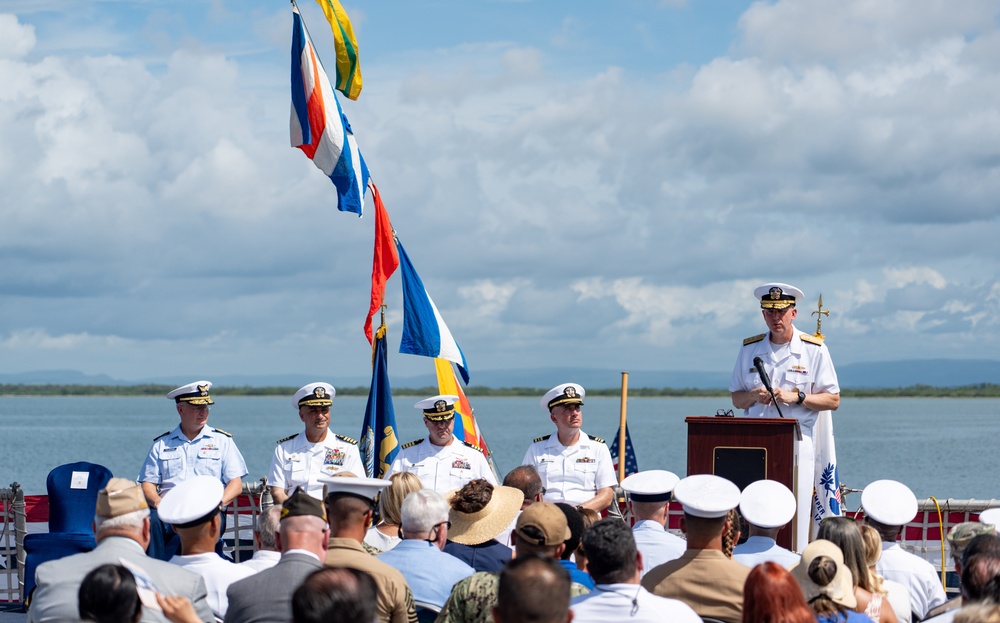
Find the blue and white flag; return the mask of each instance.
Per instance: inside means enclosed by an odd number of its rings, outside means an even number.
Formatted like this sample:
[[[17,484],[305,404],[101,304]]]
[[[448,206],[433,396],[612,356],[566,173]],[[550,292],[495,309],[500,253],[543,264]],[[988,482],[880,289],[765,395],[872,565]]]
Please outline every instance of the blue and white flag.
[[[812,502],[812,536],[817,533],[819,523],[827,517],[840,516],[842,503],[833,429],[832,415],[831,411],[824,411],[819,413],[814,429],[815,463],[814,488]]]
[[[416,272],[402,245],[397,238],[396,243],[400,261],[399,268],[402,278],[404,301],[404,322],[399,353],[418,355],[444,359],[456,364],[465,383],[468,384],[469,378],[465,357],[426,290],[419,276]]]
[[[373,374],[361,437],[360,452],[368,477],[379,478],[385,477],[399,449],[391,392],[387,371],[386,334],[385,326],[381,326],[376,333],[373,346]]]

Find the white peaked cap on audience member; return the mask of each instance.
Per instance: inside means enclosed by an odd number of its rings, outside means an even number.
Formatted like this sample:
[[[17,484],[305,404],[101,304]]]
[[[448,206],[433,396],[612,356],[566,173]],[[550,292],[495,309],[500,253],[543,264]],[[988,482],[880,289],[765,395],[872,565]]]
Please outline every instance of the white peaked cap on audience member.
[[[586,393],[585,389],[580,385],[575,383],[565,383],[556,386],[547,392],[540,401],[541,406],[547,413],[555,406],[563,404],[579,404],[582,406]]]
[[[996,508],[989,508],[980,513],[979,518],[980,523],[988,525],[995,525],[1000,531],[1000,507]]]
[[[648,470],[630,475],[621,481],[621,487],[628,493],[631,500],[635,502],[654,502],[669,501],[671,492],[679,481],[679,477],[673,473],[665,470]]]
[[[861,504],[865,514],[872,519],[887,526],[902,526],[913,520],[918,510],[918,504],[915,494],[905,485],[895,480],[877,480],[864,488],[861,497]]]
[[[718,476],[706,474],[691,475],[680,480],[674,488],[673,493],[674,498],[681,503],[684,512],[695,517],[710,518],[724,517],[731,510],[737,507],[740,501],[740,492],[737,486],[727,479]]]
[[[384,489],[390,485],[391,481],[384,479],[350,476],[344,475],[318,479],[326,485],[327,496],[335,494],[348,494],[360,497],[372,501]]]
[[[748,485],[741,494],[739,506],[740,512],[749,524],[763,528],[775,528],[782,527],[789,523],[795,515],[796,507],[796,500],[794,494],[784,485],[774,480],[759,480]]]
[[[293,396],[293,403],[296,410],[304,406],[331,406],[336,393],[335,388],[330,384],[323,382],[314,382],[306,385],[299,389]]]
[[[177,484],[164,494],[157,510],[161,520],[177,527],[182,527],[193,522],[201,523],[210,519],[212,514],[218,511],[221,505],[224,491],[224,487],[222,483],[217,477],[205,475],[198,475],[187,479]]]

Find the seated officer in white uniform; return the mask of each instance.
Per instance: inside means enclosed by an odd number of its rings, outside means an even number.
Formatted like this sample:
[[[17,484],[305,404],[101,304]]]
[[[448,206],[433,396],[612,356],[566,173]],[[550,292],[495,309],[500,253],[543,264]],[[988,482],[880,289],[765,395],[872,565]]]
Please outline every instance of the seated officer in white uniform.
[[[210,409],[214,402],[209,393],[213,383],[202,380],[177,388],[168,393],[167,398],[174,399],[180,422],[175,429],[156,438],[142,467],[138,479],[151,511],[151,539],[148,553],[151,557],[166,560],[176,551],[176,538],[160,521],[157,509],[162,496],[176,485],[195,475],[211,475],[225,485],[222,497],[223,507],[228,505],[242,492],[242,479],[247,473],[246,464],[230,433],[207,425]]]
[[[357,441],[329,430],[332,403],[337,391],[329,383],[315,382],[301,387],[293,397],[293,405],[305,427],[304,432],[295,434],[278,441],[271,464],[268,477],[269,488],[275,504],[281,504],[298,486],[317,499],[323,498],[323,484],[320,480],[344,471],[363,476],[365,471],[357,445]]]
[[[914,620],[923,619],[931,609],[945,602],[946,598],[939,575],[933,565],[917,555],[904,551],[897,540],[905,525],[914,519],[918,510],[918,502],[912,491],[902,483],[891,480],[878,480],[868,485],[862,492],[861,503],[865,516],[865,523],[876,529],[882,538],[882,555],[876,565],[876,572],[886,579],[902,584],[908,588],[911,607],[915,615]]]
[[[638,551],[642,554],[643,564],[642,574],[659,565],[678,558],[687,550],[685,540],[667,531],[669,504],[672,490],[679,480],[678,476],[666,470],[649,470],[628,476],[621,483],[621,488],[627,492],[630,506],[636,521],[633,527],[633,534]]]
[[[584,387],[573,383],[566,383],[554,387],[541,398],[541,405],[548,413],[557,430],[557,435],[548,435],[535,439],[526,452],[522,464],[534,466],[541,476],[545,490],[544,500],[548,502],[563,502],[601,512],[610,505],[614,497],[613,488],[617,483],[609,451],[603,439],[584,433],[581,429],[583,419],[581,410],[585,396]]]
[[[428,436],[403,445],[390,467],[388,475],[402,471],[415,473],[424,486],[443,495],[451,490],[459,488],[474,479],[484,479],[494,486],[500,485],[481,450],[477,447],[454,437],[454,405],[459,397],[452,395],[439,395],[417,402],[414,406],[423,413],[424,424],[428,431]]]
[[[254,574],[255,570],[234,563],[219,556],[214,549],[222,530],[221,517],[223,486],[217,479],[207,476],[194,476],[172,488],[162,499],[160,514],[163,520],[173,525],[181,540],[181,554],[173,556],[169,562],[201,575],[205,581],[208,603],[216,617],[224,618],[228,606],[227,589],[230,584]]]
[[[771,561],[789,569],[800,562],[801,556],[776,544],[777,535],[794,517],[796,506],[795,496],[787,487],[778,482],[770,480],[760,480],[748,485],[741,494],[739,509],[741,514],[749,525],[749,538],[742,544],[736,546],[733,553],[733,559],[751,568],[764,562]]]

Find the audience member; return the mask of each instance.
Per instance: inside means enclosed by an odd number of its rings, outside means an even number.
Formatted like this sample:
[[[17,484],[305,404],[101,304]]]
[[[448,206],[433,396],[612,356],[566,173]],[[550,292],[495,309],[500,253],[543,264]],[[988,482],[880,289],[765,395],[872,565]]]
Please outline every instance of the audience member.
[[[365,534],[371,525],[374,512],[374,497],[391,483],[387,480],[344,476],[330,478],[327,482],[329,491],[324,500],[330,528],[330,536],[326,555],[325,564],[332,567],[347,567],[365,572],[371,575],[377,585],[376,616],[378,621],[396,623],[415,622],[416,614],[412,593],[403,576],[399,571],[366,552],[362,545]]]
[[[670,497],[675,485],[679,482],[679,478],[671,472],[663,470],[649,470],[631,475],[622,480],[621,487],[628,495],[630,508],[636,520],[633,526],[633,534],[637,548],[643,558],[643,575],[656,566],[679,558],[686,549],[685,540],[667,531]]]
[[[477,571],[499,571],[511,557],[511,549],[496,539],[520,512],[523,496],[520,490],[510,487],[501,486],[495,487],[484,479],[477,479],[469,482],[456,491],[448,493],[451,526],[448,542],[445,546],[444,551],[473,567]]]
[[[252,558],[239,564],[258,572],[272,567],[276,565],[281,556],[276,543],[276,535],[282,510],[282,506],[278,505],[269,508],[258,515],[254,532],[254,539],[257,549]]]
[[[729,530],[723,534],[723,539],[722,543],[724,556],[732,560],[734,550],[740,539],[741,533],[739,512],[735,508],[729,510],[726,516],[726,521],[729,526]]]
[[[961,585],[963,601],[963,605],[985,601],[1000,602],[1000,557],[986,553],[970,556],[964,560],[961,578]]]
[[[38,565],[36,572],[36,587],[31,596],[28,611],[28,621],[32,623],[46,623],[52,621],[73,621],[79,618],[78,601],[81,583],[90,571],[106,563],[119,564],[125,561],[141,569],[159,591],[167,594],[184,596],[193,603],[201,621],[211,623],[214,619],[206,598],[205,581],[196,574],[171,564],[148,557],[145,552],[149,544],[150,532],[148,505],[139,484],[123,478],[112,478],[98,494],[94,523],[97,545],[93,551],[63,558]],[[143,607],[140,621],[161,623],[165,621],[162,614],[154,609]]]
[[[700,616],[714,618],[730,623],[738,623],[742,620],[743,588],[750,570],[745,566],[726,557],[723,551],[723,535],[729,533],[730,526],[726,516],[739,503],[740,491],[732,482],[717,476],[704,474],[690,476],[678,482],[673,491],[674,497],[681,503],[684,513],[681,526],[687,537],[687,549],[681,557],[650,570],[642,579],[642,586],[659,596],[680,599],[696,611]]]
[[[521,465],[508,472],[503,481],[503,486],[512,487],[521,491],[524,497],[521,506],[521,510],[534,503],[542,501],[544,491],[540,475],[533,465]],[[512,521],[496,539],[513,549],[513,544],[510,539],[510,533],[515,529],[517,516]]]
[[[131,571],[121,565],[105,564],[94,569],[87,574],[81,584],[78,599],[79,615],[81,619],[94,623],[136,623],[141,619],[142,607],[135,578]]]
[[[276,544],[280,552],[280,558],[276,565],[230,585],[227,592],[229,605],[225,618],[229,623],[253,623],[284,622],[290,619],[292,594],[307,576],[323,566],[329,534],[325,510],[322,503],[303,488],[297,487],[279,508],[280,525],[276,538]]]
[[[378,591],[375,580],[369,574],[357,569],[346,567],[328,567],[312,572],[292,595],[292,623],[329,623],[337,621],[367,623],[376,619],[376,606]]]
[[[869,525],[861,524],[857,526],[861,532],[864,545],[866,562],[874,591],[883,594],[892,607],[899,623],[911,623],[912,611],[908,589],[900,583],[885,579],[878,574],[876,567],[882,553],[882,542],[878,532]]]
[[[806,599],[817,616],[817,623],[871,623],[871,619],[865,614],[856,612],[857,601],[854,594],[850,572],[843,563],[843,554],[837,546],[829,541],[819,539],[809,544],[803,551],[801,561],[790,571],[801,587]]]
[[[788,570],[775,561],[764,561],[753,568],[748,576],[744,589],[744,601],[742,617],[742,623],[814,623],[816,619],[812,610],[806,602],[802,590]]]
[[[777,544],[776,540],[779,532],[791,522],[796,512],[796,502],[794,494],[783,484],[772,480],[761,480],[750,484],[741,493],[739,509],[748,526],[748,537],[745,542],[736,546],[733,552],[733,559],[750,568],[767,561],[775,562],[787,569],[799,562],[800,556]]]
[[[586,508],[580,508],[578,511],[583,521],[583,533],[591,526],[602,519],[599,512]],[[586,556],[583,550],[582,543],[578,546],[574,555],[577,569],[586,572]]]
[[[449,532],[449,506],[441,495],[430,489],[423,489],[407,496],[402,504],[401,515],[403,540],[392,550],[379,555],[380,560],[402,572],[417,602],[432,604],[439,609],[444,606],[454,584],[460,580],[473,574],[475,569],[443,551]]]
[[[830,517],[821,522],[818,532],[818,538],[830,541],[840,549],[843,555],[844,564],[851,573],[853,590],[857,603],[855,610],[865,614],[878,623],[897,623],[897,618],[890,604],[883,600],[883,594],[875,591],[868,568],[864,545],[861,533],[854,519],[847,517]]]
[[[593,590],[594,583],[590,575],[583,569],[579,568],[574,558],[575,553],[582,547],[582,536],[585,530],[585,526],[582,514],[574,507],[566,503],[560,502],[555,504],[565,515],[571,535],[565,543],[565,547],[560,557],[560,563],[569,573],[572,581]]]
[[[616,518],[606,518],[591,526],[583,535],[583,548],[587,555],[589,572],[595,583],[595,590],[589,594],[575,598],[572,602],[573,620],[579,623],[602,623],[624,619],[636,623],[669,621],[673,623],[700,623],[701,619],[689,606],[678,600],[655,596],[640,585],[642,558],[636,547],[632,531],[627,524]]]
[[[993,603],[981,603],[970,605],[959,610],[953,619],[954,623],[1000,623],[1000,605]]]
[[[390,484],[378,497],[379,522],[368,530],[365,536],[364,543],[376,550],[375,554],[390,551],[402,540],[399,534],[401,519],[401,507],[404,500],[408,495],[423,488],[420,479],[414,472],[398,472],[388,477]]]
[[[984,524],[980,522],[963,522],[954,525],[949,531],[946,538],[949,544],[954,571],[959,578],[961,577],[961,559],[966,548],[973,538],[981,534],[995,534],[995,527],[991,524]],[[958,596],[928,611],[927,620],[935,619],[935,623],[940,623],[951,619],[954,615],[954,611],[962,606],[962,597]],[[945,619],[937,619],[940,615],[950,612],[952,613]]]
[[[493,620],[497,623],[569,623],[572,619],[569,608],[571,581],[565,569],[551,558],[537,554],[530,554],[512,560],[501,573],[498,580],[496,605],[492,608]]]

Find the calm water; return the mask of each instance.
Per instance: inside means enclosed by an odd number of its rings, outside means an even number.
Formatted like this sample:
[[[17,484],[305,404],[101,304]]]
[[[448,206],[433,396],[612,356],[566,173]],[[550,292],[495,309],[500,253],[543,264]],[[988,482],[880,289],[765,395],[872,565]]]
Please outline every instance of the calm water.
[[[878,478],[892,478],[907,483],[919,497],[1000,499],[996,416],[1000,411],[1000,399],[845,399],[834,418],[841,481],[857,489]],[[178,420],[172,402],[162,398],[36,397],[0,397],[0,488],[17,481],[28,494],[44,493],[46,473],[58,464],[83,460],[104,464],[117,475],[135,478],[154,437],[176,426]],[[686,467],[686,415],[712,415],[720,408],[730,408],[727,399],[677,398],[631,398],[628,404],[629,425],[641,469],[662,468],[684,475]],[[212,409],[210,424],[233,433],[250,469],[249,481],[265,476],[276,441],[302,428],[289,398],[222,397]],[[531,439],[552,432],[553,427],[535,398],[476,398],[472,402],[501,474],[518,465]],[[584,430],[610,440],[618,427],[619,399],[587,398]],[[366,398],[339,397],[334,401],[332,430],[355,438],[359,436]],[[404,442],[425,436],[421,416],[412,406],[416,398],[395,399],[398,434]],[[850,509],[860,505],[860,495],[847,498]]]

